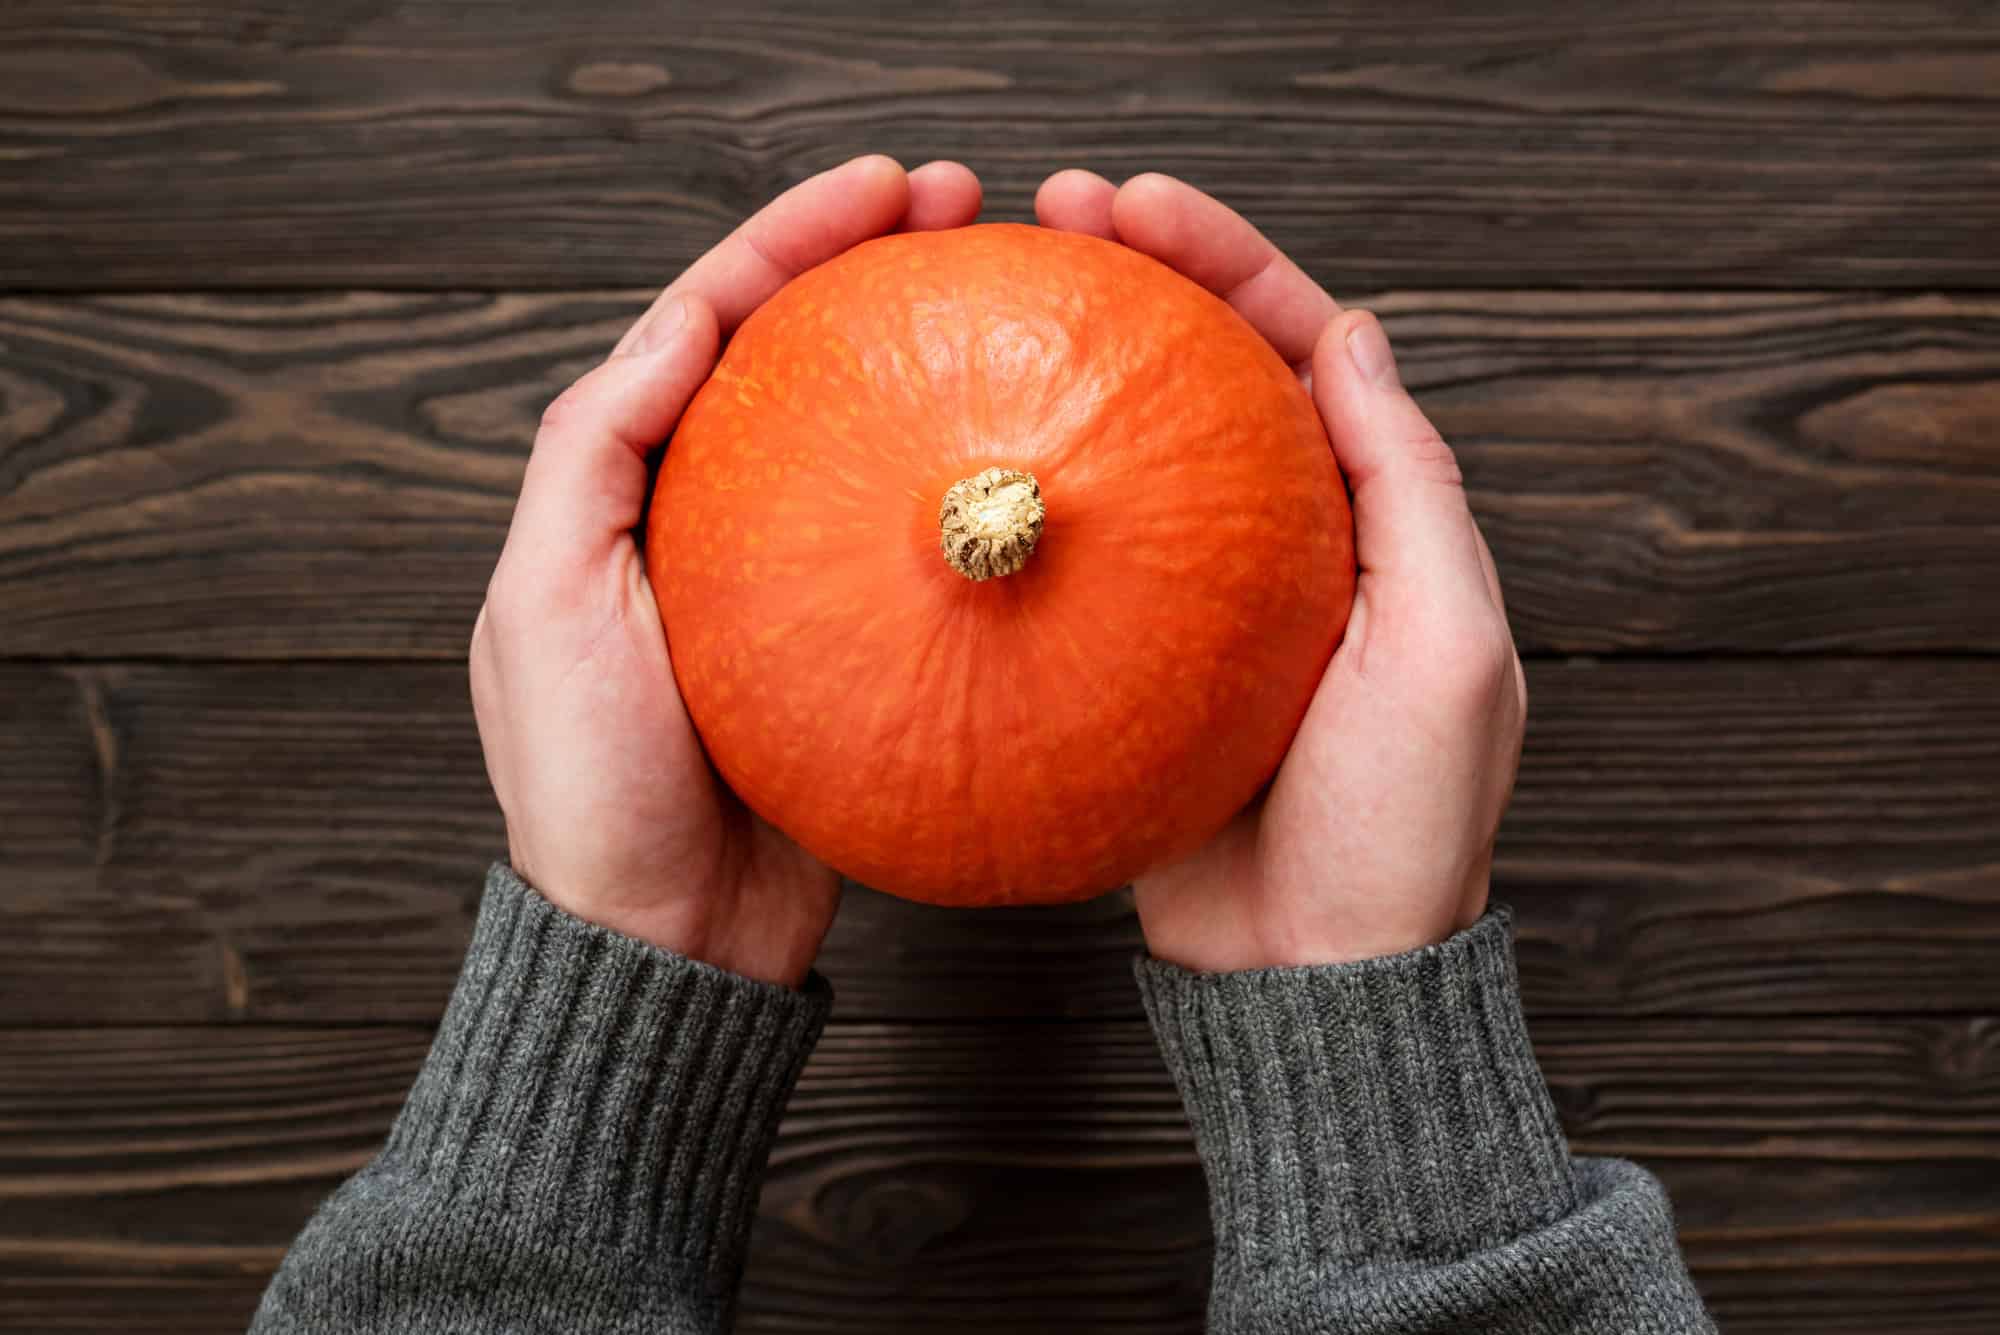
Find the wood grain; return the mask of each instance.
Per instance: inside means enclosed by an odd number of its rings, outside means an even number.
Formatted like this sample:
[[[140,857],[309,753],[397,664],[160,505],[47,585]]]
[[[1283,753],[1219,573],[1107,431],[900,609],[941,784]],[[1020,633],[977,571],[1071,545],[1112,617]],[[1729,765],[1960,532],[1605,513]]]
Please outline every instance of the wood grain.
[[[807,1070],[771,1162],[745,1294],[744,1330],[1199,1330],[1208,1248],[1205,1194],[1178,1100],[1141,1020],[1068,1024],[834,1025]],[[2000,1117],[2000,1025],[1993,1020],[1651,1020],[1545,1021],[1535,1027],[1539,1052],[1578,1151],[1638,1156],[1669,1183],[1691,1261],[1727,1330],[1944,1331],[2000,1302],[2000,1157],[1989,1130]],[[180,1330],[239,1328],[264,1278],[318,1197],[373,1153],[422,1057],[428,1032],[418,1027],[0,1030],[0,1062],[12,1075],[0,1095],[0,1271],[14,1308],[37,1329]]]
[[[1515,803],[1500,843],[1496,894],[1518,907],[1524,985],[1536,1014],[2000,1011],[2000,979],[1989,966],[1999,941],[2000,695],[1990,660],[1887,660],[1587,661],[1531,664],[1532,721]],[[10,666],[0,674],[0,864],[11,868],[0,912],[0,1011],[16,1023],[434,1020],[456,970],[485,863],[504,848],[458,667],[359,663],[311,666]],[[1125,895],[1064,909],[952,913],[853,892],[822,958],[849,1018],[1136,1015],[1128,962],[1140,939]]]
[[[271,299],[179,298],[0,304],[0,545],[0,643],[8,654],[461,655],[510,516],[534,426],[545,404],[604,355],[645,299],[639,292],[535,298],[461,295],[417,298],[351,293]]]
[[[1380,297],[1407,378],[1457,449],[1507,584],[1516,633],[1528,651],[2000,649],[2000,452],[2000,297],[1430,292]],[[606,350],[648,294],[629,291],[522,296],[338,294],[285,298],[191,296],[0,303],[0,656],[460,657],[501,541],[540,408]]]
[[[1407,381],[1460,458],[1477,516],[1499,561],[1518,641],[1528,650],[1774,650],[2000,648],[2000,600],[1991,598],[2000,543],[2000,304],[1929,296],[1881,300],[1798,293],[1783,296],[1399,293],[1378,300]]]
[[[0,45],[0,284],[20,290],[181,288],[192,268],[211,286],[549,287],[649,282],[717,239],[735,218],[803,176],[863,151],[964,159],[986,177],[993,212],[1024,217],[1036,183],[1059,166],[1088,166],[1118,178],[1156,168],[1184,174],[1243,208],[1316,273],[1341,285],[1992,286],[2000,200],[1991,135],[2000,86],[2000,18],[1990,6],[1911,0],[1558,4],[1487,9],[1433,1],[1397,6],[1283,2],[1155,9],[1139,31],[1124,6],[1038,3],[991,11],[908,3],[824,6],[801,0],[726,7],[605,0],[587,14],[494,2],[344,0],[305,7],[234,0],[14,0]]]

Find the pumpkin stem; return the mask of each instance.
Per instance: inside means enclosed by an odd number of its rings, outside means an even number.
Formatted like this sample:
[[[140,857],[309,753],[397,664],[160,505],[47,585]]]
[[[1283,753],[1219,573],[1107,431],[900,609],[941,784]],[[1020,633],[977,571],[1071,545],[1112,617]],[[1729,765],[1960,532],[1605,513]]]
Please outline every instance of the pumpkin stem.
[[[1046,511],[1036,478],[1024,471],[991,467],[956,483],[946,492],[940,507],[941,548],[947,565],[970,580],[979,581],[1020,571],[1033,552],[1042,531]]]

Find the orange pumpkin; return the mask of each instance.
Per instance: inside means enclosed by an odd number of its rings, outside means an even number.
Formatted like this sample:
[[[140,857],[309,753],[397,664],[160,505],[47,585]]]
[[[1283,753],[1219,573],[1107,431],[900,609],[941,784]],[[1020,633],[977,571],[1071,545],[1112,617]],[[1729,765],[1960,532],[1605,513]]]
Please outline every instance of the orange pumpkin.
[[[797,278],[744,322],[672,436],[651,508],[646,553],[680,690],[717,771],[753,810],[840,872],[895,895],[948,905],[1058,902],[1104,892],[1208,839],[1254,796],[1279,765],[1345,625],[1355,580],[1348,500],[1316,411],[1294,373],[1226,303],[1150,258],[1108,241],[1026,225],[992,225],[874,239]]]

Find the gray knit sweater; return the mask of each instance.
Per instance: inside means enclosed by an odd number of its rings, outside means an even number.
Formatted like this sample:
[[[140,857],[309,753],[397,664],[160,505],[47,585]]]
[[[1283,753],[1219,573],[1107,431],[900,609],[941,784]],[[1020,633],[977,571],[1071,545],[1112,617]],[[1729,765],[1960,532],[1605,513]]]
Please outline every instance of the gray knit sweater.
[[[467,961],[431,1052],[380,1156],[333,1194],[302,1232],[264,1296],[252,1332],[325,1335],[689,1335],[727,1330],[760,1177],[784,1105],[832,1001],[820,978],[796,992],[735,976],[565,916],[502,866],[491,872]],[[1187,1107],[1209,1183],[1217,1246],[1208,1330],[1231,1335],[1440,1332],[1712,1332],[1682,1262],[1662,1189],[1635,1165],[1570,1157],[1522,1025],[1507,915],[1498,911],[1440,946],[1356,965],[1198,976],[1149,959],[1136,966],[1145,1005]]]

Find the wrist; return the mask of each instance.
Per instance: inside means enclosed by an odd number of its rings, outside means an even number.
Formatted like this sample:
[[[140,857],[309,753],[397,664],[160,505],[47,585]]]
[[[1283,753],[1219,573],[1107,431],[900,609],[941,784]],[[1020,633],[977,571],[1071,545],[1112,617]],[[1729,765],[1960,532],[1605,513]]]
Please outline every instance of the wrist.
[[[1137,885],[1135,898],[1148,953],[1155,959],[1197,973],[1223,973],[1262,969],[1345,965],[1402,954],[1440,944],[1478,921],[1488,905],[1489,875],[1484,868],[1457,891],[1429,887],[1378,891],[1357,885],[1276,886],[1252,878],[1236,885],[1219,882]]]
[[[798,989],[809,975],[828,924],[789,919],[773,912],[754,917],[744,914],[739,903],[668,904],[630,914],[604,913],[601,924],[673,953],[752,980]]]
[[[742,876],[722,885],[710,877],[688,876],[666,885],[631,878],[595,878],[541,873],[515,859],[514,872],[556,908],[577,919],[671,953],[758,982],[796,989],[804,985],[830,923],[837,882],[824,887],[776,885]]]

